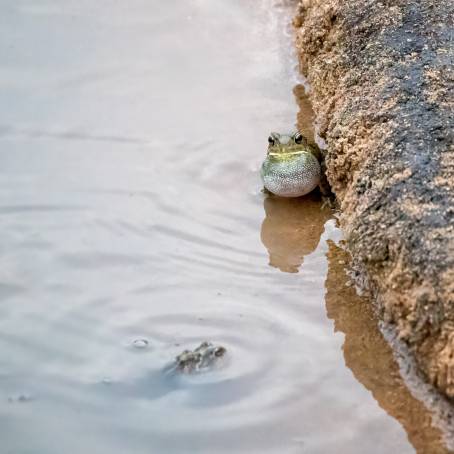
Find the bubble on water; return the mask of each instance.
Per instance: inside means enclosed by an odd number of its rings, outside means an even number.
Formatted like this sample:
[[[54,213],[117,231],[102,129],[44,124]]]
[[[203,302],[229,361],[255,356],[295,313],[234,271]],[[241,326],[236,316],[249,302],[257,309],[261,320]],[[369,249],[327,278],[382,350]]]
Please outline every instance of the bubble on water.
[[[140,338],[142,339],[137,339],[132,342],[132,346],[137,349],[146,349],[149,345],[149,343],[147,339],[146,339]]]

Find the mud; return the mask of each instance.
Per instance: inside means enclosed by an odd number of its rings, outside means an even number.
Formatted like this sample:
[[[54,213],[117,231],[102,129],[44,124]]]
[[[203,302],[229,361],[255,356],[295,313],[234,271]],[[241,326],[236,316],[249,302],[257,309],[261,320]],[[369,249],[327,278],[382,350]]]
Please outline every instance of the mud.
[[[380,317],[395,330],[400,340],[405,343],[424,377],[446,395],[454,398],[454,86],[454,24],[454,2],[391,0],[305,0],[300,2],[298,13],[294,21],[301,68],[309,83],[320,136],[327,142],[326,159],[327,177],[342,209],[341,222],[352,258],[358,284],[370,292],[376,300]]]

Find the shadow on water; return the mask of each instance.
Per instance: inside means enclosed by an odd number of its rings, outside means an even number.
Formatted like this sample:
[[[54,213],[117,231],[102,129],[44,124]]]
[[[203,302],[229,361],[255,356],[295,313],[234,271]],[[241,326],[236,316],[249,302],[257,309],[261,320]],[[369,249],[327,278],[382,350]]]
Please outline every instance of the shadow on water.
[[[190,373],[179,371],[174,361],[167,362],[167,364],[161,367],[144,370],[142,375],[132,378],[120,380],[114,380],[106,379],[94,384],[88,385],[94,396],[106,396],[106,402],[111,402],[120,399],[128,399],[146,401],[157,401],[168,395],[176,395],[180,393],[187,393],[187,397],[193,407],[221,407],[233,403],[237,399],[247,398],[253,391],[251,387],[258,386],[263,378],[263,374],[259,370],[243,374],[235,379],[223,376],[222,372],[230,365],[228,357],[204,371],[198,371]]]

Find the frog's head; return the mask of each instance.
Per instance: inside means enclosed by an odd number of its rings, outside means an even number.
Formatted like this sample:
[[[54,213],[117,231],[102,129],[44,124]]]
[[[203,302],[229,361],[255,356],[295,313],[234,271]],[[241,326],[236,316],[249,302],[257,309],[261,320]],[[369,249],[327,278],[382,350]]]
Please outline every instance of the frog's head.
[[[307,145],[307,141],[301,133],[299,132],[283,134],[272,132],[268,138],[268,154],[276,154],[292,152],[301,150],[302,146]]]

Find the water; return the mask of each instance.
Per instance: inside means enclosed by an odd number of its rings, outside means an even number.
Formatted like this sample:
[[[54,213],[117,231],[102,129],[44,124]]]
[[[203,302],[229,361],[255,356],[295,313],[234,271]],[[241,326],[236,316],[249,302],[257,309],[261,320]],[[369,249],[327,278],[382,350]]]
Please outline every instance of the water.
[[[428,411],[406,390],[390,350],[378,330],[367,302],[360,300],[348,285],[344,270],[347,258],[339,246],[341,236],[332,214],[315,195],[293,201],[263,197],[257,171],[265,151],[268,132],[292,130],[299,112],[300,128],[311,135],[310,111],[298,81],[288,28],[291,6],[275,1],[210,0],[58,1],[4,0],[0,20],[0,99],[0,217],[1,221],[0,316],[0,435],[3,453],[234,453],[445,453]],[[185,377],[167,373],[173,358],[186,348],[194,348],[206,339],[228,348],[224,363],[210,372]]]

